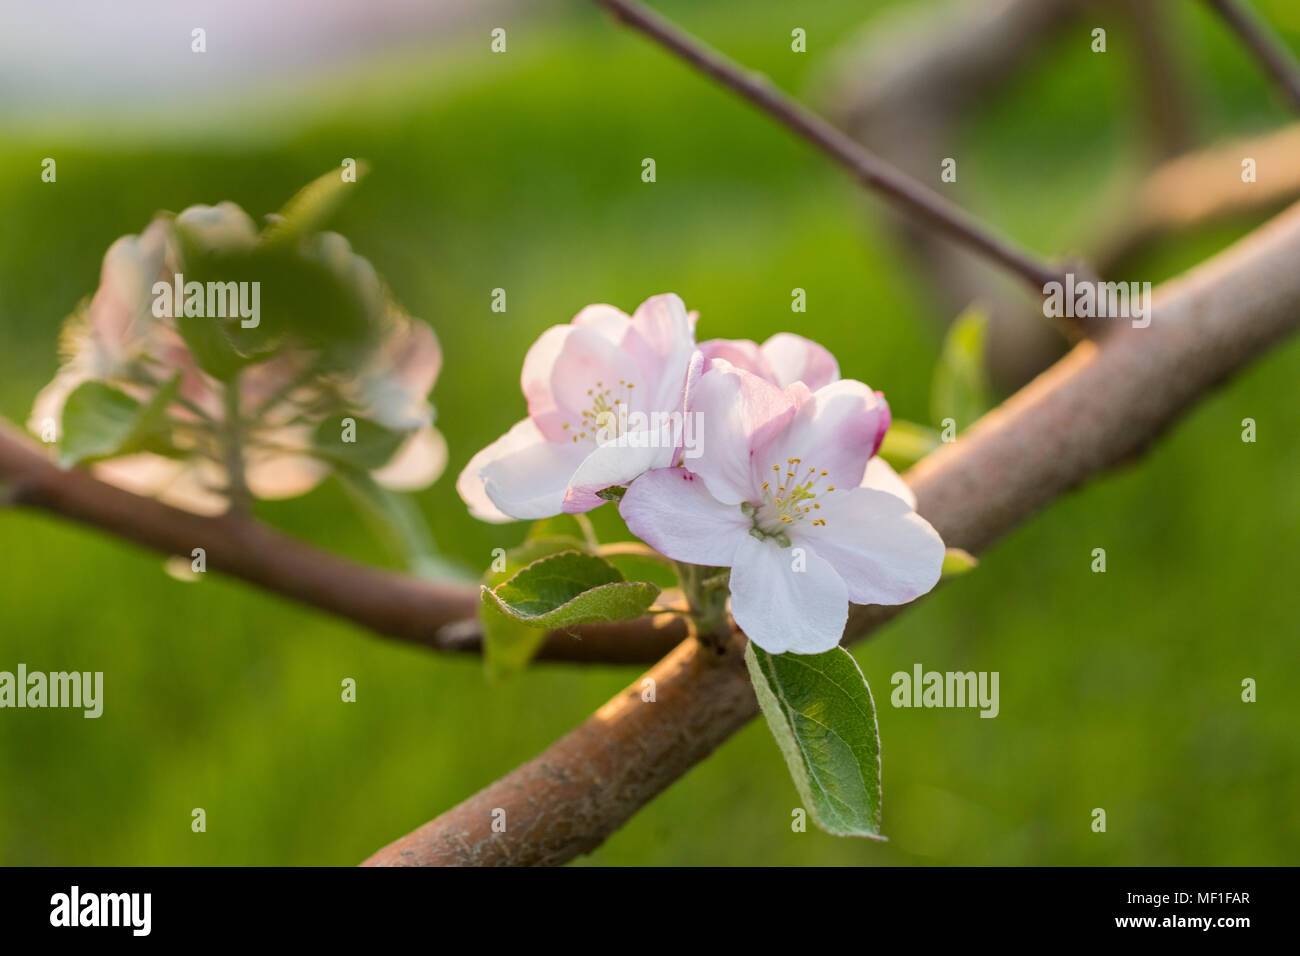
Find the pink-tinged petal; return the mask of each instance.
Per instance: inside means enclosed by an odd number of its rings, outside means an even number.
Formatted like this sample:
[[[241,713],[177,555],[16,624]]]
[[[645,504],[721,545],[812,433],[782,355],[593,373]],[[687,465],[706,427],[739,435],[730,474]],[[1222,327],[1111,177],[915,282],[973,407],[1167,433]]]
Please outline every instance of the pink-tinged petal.
[[[634,312],[629,330],[623,341],[623,347],[635,360],[640,370],[641,394],[633,396],[641,401],[633,406],[650,411],[672,411],[680,409],[687,370],[695,349],[693,325],[681,299],[672,293],[649,298]]]
[[[225,494],[226,480],[225,471],[213,463],[202,459],[176,460],[148,453],[141,453],[96,463],[92,471],[99,479],[139,495],[156,498],[167,504],[202,515],[212,516],[224,513],[229,505]]]
[[[646,473],[632,483],[619,504],[620,513],[633,533],[661,553],[677,561],[706,566],[729,567],[742,540],[753,540],[748,533],[751,523],[737,505],[724,505],[713,498],[702,480],[681,468],[665,468]]]
[[[893,494],[869,488],[858,488],[822,497],[817,515],[826,522],[818,527],[804,520],[791,532],[796,544],[809,544],[831,564],[848,585],[848,598],[855,603],[893,605],[906,603],[931,590],[939,579],[946,547],[937,532],[902,499]]]
[[[699,348],[705,359],[705,370],[712,367],[715,361],[724,361],[736,367],[756,375],[773,384],[778,384],[775,373],[757,344],[750,340],[713,339],[700,344]]]
[[[524,419],[516,424],[505,434],[473,456],[459,475],[456,485],[457,492],[468,507],[471,514],[481,520],[496,523],[508,522],[515,519],[499,510],[487,495],[481,472],[489,463],[508,456],[521,449],[545,440],[531,419]]]
[[[874,455],[878,452],[892,423],[892,413],[883,392],[877,390],[875,393],[882,405],[882,416],[878,426],[877,433],[872,453]]]
[[[298,497],[314,489],[328,475],[330,468],[326,463],[308,455],[288,454],[283,452],[250,450],[246,457],[245,478],[248,489],[252,495],[260,499],[275,500]]]
[[[815,478],[814,491],[820,493],[832,487],[855,488],[861,483],[867,462],[872,455],[883,411],[883,404],[876,394],[864,384],[851,380],[843,380],[821,388],[801,404],[789,425],[755,461],[755,475],[766,475],[776,466],[777,472],[784,477],[787,468],[796,472],[796,479]]]
[[[675,456],[671,464],[680,464],[694,462],[703,452],[703,433],[693,410],[693,395],[705,367],[705,360],[703,355],[698,349],[693,351],[689,362],[683,390],[682,405],[682,421],[681,440],[678,450],[680,454]]]
[[[563,502],[563,510],[567,513],[583,513],[601,505],[605,501],[596,493],[612,486],[624,486],[646,472],[658,468],[666,468],[671,464],[677,450],[671,435],[665,436],[661,430],[644,430],[630,432],[591,451],[573,474]]]
[[[166,249],[166,226],[158,220],[149,226],[141,236],[126,236],[115,241],[106,253],[103,261],[100,284],[93,297],[87,315],[89,353],[85,355],[90,373],[97,377],[113,374],[134,349],[143,332],[143,328],[158,323],[153,316],[153,286],[163,271]]]
[[[596,404],[613,409],[617,401],[638,408],[636,389],[644,389],[644,385],[636,382],[639,370],[632,358],[618,346],[590,329],[575,327],[565,341],[551,371],[551,394],[557,408],[568,416],[565,422],[573,433],[595,428]]]
[[[370,472],[375,481],[386,488],[397,491],[419,491],[433,484],[445,469],[447,458],[447,447],[444,437],[431,426],[426,426],[412,433],[402,444],[392,459],[381,468]]]
[[[560,514],[570,479],[589,451],[589,446],[565,442],[547,442],[531,420],[525,420],[492,445],[474,457],[462,475],[458,488],[474,512],[487,520],[503,520],[481,514],[476,509],[475,494],[467,494],[461,483],[469,484],[465,477],[474,469],[481,478],[483,491],[495,510],[488,513],[515,519],[536,519]]]
[[[572,319],[572,325],[591,329],[614,344],[621,344],[629,331],[631,320],[625,313],[615,307],[605,304],[595,304],[584,308]]]
[[[647,352],[662,361],[685,350],[687,354],[694,349],[694,331],[683,301],[676,294],[668,293],[650,297],[637,308],[632,317],[628,335],[623,344],[634,353]]]
[[[815,391],[840,379],[839,365],[833,355],[821,345],[803,337],[790,333],[777,333],[764,342],[760,350],[764,359],[773,371],[775,384],[784,387],[801,380],[810,390]]]
[[[527,405],[530,417],[547,437],[557,441],[564,437],[562,427],[568,416],[558,406],[552,391],[552,376],[555,365],[568,339],[578,328],[571,325],[556,325],[545,330],[528,350],[524,359],[521,376],[521,386]]]
[[[713,496],[724,503],[735,505],[758,498],[758,484],[753,479],[751,461],[795,415],[795,410],[780,390],[756,376],[723,362],[702,375],[692,392],[690,413],[697,415],[701,426],[701,455],[688,462],[691,471],[703,478]]]
[[[909,507],[916,509],[916,497],[909,486],[885,460],[877,456],[870,459],[865,470],[861,487],[873,489],[895,495],[908,503]]]
[[[401,344],[394,371],[396,376],[405,386],[411,394],[422,399],[428,396],[440,372],[442,364],[442,352],[436,335],[429,325],[417,319],[411,319],[405,329],[396,338]]]
[[[366,415],[385,427],[401,430],[417,428],[431,423],[432,409],[427,400],[441,367],[441,350],[433,330],[423,322],[410,320],[391,329],[360,375],[360,400]]]
[[[730,581],[732,614],[737,624],[754,643],[770,653],[818,654],[830,650],[839,643],[847,621],[848,597],[845,583],[832,566],[811,548],[804,547],[802,555],[794,548],[782,548],[773,539],[759,540],[747,534],[734,555]]]

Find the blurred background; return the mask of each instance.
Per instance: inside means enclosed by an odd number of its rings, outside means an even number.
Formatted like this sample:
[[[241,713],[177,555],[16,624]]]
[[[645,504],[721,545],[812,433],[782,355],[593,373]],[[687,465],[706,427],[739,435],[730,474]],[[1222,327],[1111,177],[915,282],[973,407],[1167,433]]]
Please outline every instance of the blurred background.
[[[791,330],[826,343],[849,375],[886,391],[896,416],[927,423],[931,374],[952,310],[926,260],[904,250],[882,207],[806,146],[583,2],[163,2],[37,4],[5,0],[0,22],[0,415],[19,424],[56,368],[59,323],[97,284],[101,256],[116,236],[140,231],[156,211],[232,199],[258,218],[345,157],[367,158],[373,169],[334,224],[441,339],[447,362],[432,397],[452,453],[448,472],[417,499],[443,552],[476,573],[526,529],[474,522],[454,493],[454,478],[471,454],[523,416],[519,363],[536,334],[595,301],[631,309],[652,293],[675,290],[700,314],[700,337],[755,337]],[[1294,864],[1300,856],[1294,549],[1300,527],[1297,383],[1300,347],[1290,342],[1202,405],[1142,463],[1089,485],[990,550],[980,565],[854,651],[876,694],[884,751],[885,845],[790,831],[796,793],[768,730],[756,721],[581,862],[601,864]],[[479,663],[407,648],[212,574],[192,585],[164,576],[161,558],[49,516],[0,511],[0,669],[103,670],[106,708],[98,721],[60,710],[0,712],[0,862],[7,864],[353,864],[530,758],[633,679],[636,669],[540,665],[508,681],[488,682]],[[1288,117],[1256,66],[1199,3],[1174,3],[1162,30],[1173,59],[1154,71],[1117,6],[1092,6],[1041,41],[986,99],[957,111],[938,154],[958,157],[961,203],[1029,247],[1055,257],[1134,212],[1125,199],[1159,153],[1145,97],[1156,77],[1176,68],[1191,147],[1272,130]],[[843,50],[930,3],[658,0],[657,10],[826,110],[844,83]],[[258,506],[259,517],[316,543],[377,564],[394,560],[333,481],[300,500]],[[925,669],[999,671],[1002,713],[988,721],[972,710],[897,710],[888,706],[891,673]],[[1247,231],[1260,215],[1179,233],[1128,258],[1124,278],[1157,281],[1186,269]],[[1255,0],[1293,49],[1300,48],[1300,7],[1288,0]],[[1006,388],[1052,348],[1039,341],[999,374]],[[907,169],[938,188],[938,160]],[[358,703],[340,703],[342,678],[357,679]],[[1090,51],[1092,27],[1108,29],[1107,53]],[[507,29],[507,53],[489,52],[493,27]],[[57,184],[40,182],[42,158],[57,159]],[[207,53],[190,53],[192,28],[206,29]],[[207,833],[190,832],[192,808],[207,810]],[[1107,549],[1107,574],[1089,571],[1095,547]],[[1258,703],[1240,701],[1244,677],[1258,681]],[[791,314],[793,288],[807,290],[808,312]],[[1259,423],[1256,444],[1239,440],[1244,417]],[[1091,832],[1092,808],[1107,810],[1108,832]],[[642,158],[656,159],[657,183],[641,182]],[[807,53],[791,52],[791,29],[806,30]],[[507,313],[489,309],[496,287],[508,291]],[[603,508],[596,524],[613,535],[618,516]],[[1005,333],[996,345],[1011,356],[1020,340]]]

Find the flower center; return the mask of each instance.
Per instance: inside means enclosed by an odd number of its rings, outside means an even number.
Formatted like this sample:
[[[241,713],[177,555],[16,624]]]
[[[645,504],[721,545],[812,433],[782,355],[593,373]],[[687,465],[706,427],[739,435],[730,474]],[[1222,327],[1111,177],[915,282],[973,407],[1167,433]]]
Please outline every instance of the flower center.
[[[788,529],[808,519],[815,528],[827,525],[825,519],[815,514],[822,507],[816,499],[823,494],[835,491],[835,486],[827,482],[828,472],[815,466],[804,466],[801,458],[788,458],[784,466],[772,463],[772,478],[761,483],[761,502],[743,502],[740,508],[751,520],[750,534],[759,539],[773,539],[784,548],[790,546]]]
[[[634,382],[620,380],[617,386],[605,386],[602,381],[597,381],[593,388],[587,389],[587,397],[591,404],[581,411],[579,422],[563,422],[562,429],[571,435],[574,443],[590,439],[594,442],[616,439],[622,435]]]

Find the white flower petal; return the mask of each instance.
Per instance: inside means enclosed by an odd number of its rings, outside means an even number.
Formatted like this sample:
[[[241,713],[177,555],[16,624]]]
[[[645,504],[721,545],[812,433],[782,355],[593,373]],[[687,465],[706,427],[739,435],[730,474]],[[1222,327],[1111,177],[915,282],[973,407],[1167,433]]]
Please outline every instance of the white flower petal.
[[[775,373],[755,342],[746,340],[713,339],[700,344],[699,348],[705,359],[705,370],[712,366],[715,360],[725,361],[736,367],[756,375],[773,384],[778,384]]]
[[[690,470],[703,478],[713,496],[723,503],[737,505],[742,501],[755,500],[758,485],[753,478],[751,460],[794,415],[795,410],[778,388],[725,362],[721,362],[701,376],[691,392],[691,414],[697,415],[700,422],[700,456],[688,461]]]
[[[548,442],[530,420],[525,420],[492,445],[474,457],[462,475],[463,482],[473,467],[481,477],[483,490],[496,511],[487,513],[518,519],[536,519],[561,514],[564,497],[571,477],[590,449],[581,444]],[[473,510],[475,506],[474,495],[461,493]]]
[[[709,492],[703,480],[681,468],[665,468],[645,473],[633,482],[620,502],[619,511],[632,532],[661,553],[677,561],[707,566],[729,567],[741,540],[752,540],[748,533],[751,523],[738,506],[719,503]]]
[[[213,463],[202,459],[174,460],[147,452],[99,462],[92,468],[97,478],[136,494],[156,498],[167,504],[196,513],[209,516],[221,514],[228,509],[228,500],[224,492],[226,481],[225,471]]]
[[[445,469],[447,458],[447,445],[442,435],[433,426],[427,426],[412,433],[402,444],[392,459],[382,467],[371,472],[372,478],[381,485],[394,491],[419,491],[433,484]]]
[[[839,643],[847,621],[848,597],[845,583],[830,564],[810,548],[804,547],[802,556],[792,548],[781,548],[773,539],[759,540],[747,534],[734,555],[731,577],[731,610],[736,623],[754,643],[770,653],[818,654],[831,649]]]
[[[615,440],[596,447],[582,462],[571,477],[563,506],[566,513],[579,513],[587,511],[604,503],[596,492],[615,485],[626,485],[649,470],[670,466],[677,447],[669,440],[665,442],[662,432],[649,430],[628,433]]]
[[[245,470],[245,482],[250,493],[259,499],[274,500],[298,497],[314,489],[329,474],[330,466],[318,459],[304,454],[292,454],[279,451],[266,451],[248,450]]]
[[[595,304],[583,308],[573,319],[571,324],[592,329],[611,342],[617,344],[621,344],[630,327],[630,317],[615,307],[605,304]]]
[[[516,520],[498,509],[487,495],[481,471],[491,462],[544,439],[531,419],[524,419],[516,424],[505,434],[473,456],[457,478],[456,489],[472,515],[481,520],[498,523]]]
[[[915,509],[917,504],[915,495],[909,486],[883,458],[876,456],[869,460],[862,479],[861,487],[874,489],[892,494],[908,503],[909,507]]]
[[[817,473],[828,472],[820,481],[820,487],[854,488],[861,484],[867,462],[872,455],[886,406],[879,396],[863,383],[851,380],[841,380],[818,390],[802,403],[788,427],[772,441],[765,453],[755,460],[756,474],[766,475],[773,464],[784,470],[791,458],[796,460],[800,477],[811,469]]]
[[[764,342],[759,351],[774,374],[773,382],[783,388],[797,381],[803,382],[812,392],[841,379],[837,361],[829,351],[817,343],[798,335],[790,333],[777,333]]]
[[[906,603],[931,590],[939,579],[946,547],[937,532],[900,497],[872,488],[859,488],[822,496],[817,514],[826,524],[818,527],[806,521],[799,524],[792,535],[800,544],[805,542],[830,562],[848,586],[848,598],[855,603],[893,605]]]

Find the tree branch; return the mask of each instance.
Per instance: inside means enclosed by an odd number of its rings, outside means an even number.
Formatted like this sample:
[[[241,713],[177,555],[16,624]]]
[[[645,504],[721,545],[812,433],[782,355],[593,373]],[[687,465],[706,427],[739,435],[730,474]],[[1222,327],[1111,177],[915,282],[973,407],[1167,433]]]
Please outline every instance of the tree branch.
[[[878,157],[833,125],[775,87],[760,74],[749,71],[689,35],[634,0],[594,0],[621,21],[743,97],[835,160],[862,182],[908,212],[1014,273],[1040,293],[1044,284],[1061,279],[1063,271],[998,236],[956,206]]]
[[[482,635],[475,619],[480,591],[473,585],[433,582],[363,565],[313,547],[241,516],[204,517],[107,485],[83,470],[62,470],[50,462],[41,449],[7,423],[0,422],[0,478],[6,481],[0,503],[35,508],[100,529],[160,553],[190,558],[194,548],[204,548],[207,567],[349,620],[379,634],[443,651],[479,653]],[[659,659],[687,635],[681,618],[662,616],[627,622],[587,626],[551,633],[539,653],[539,659],[640,664]]]
[[[1206,0],[1250,50],[1296,110],[1300,110],[1300,66],[1295,57],[1274,33],[1265,21],[1238,0]]]
[[[1224,252],[1156,290],[1153,323],[1145,330],[1123,325],[1099,342],[1081,342],[1061,361],[974,426],[966,435],[922,461],[906,478],[918,495],[919,509],[951,545],[976,552],[1085,480],[1138,455],[1207,392],[1300,326],[1300,207],[1299,203]],[[644,805],[716,748],[757,712],[741,657],[744,637],[736,633],[724,654],[686,641],[647,674],[656,690],[654,703],[643,701],[643,679],[634,683],[589,719],[531,761],[429,823],[377,852],[366,865],[512,865],[561,864],[596,847]],[[853,607],[845,640],[861,638],[899,608]],[[494,810],[505,810],[506,831],[493,833]]]

